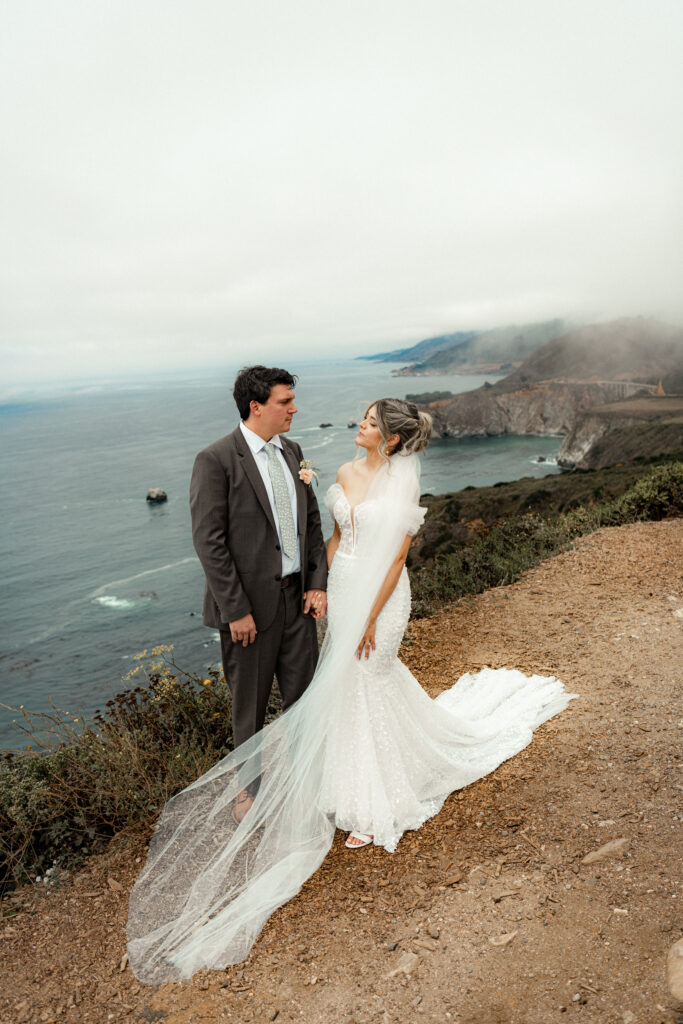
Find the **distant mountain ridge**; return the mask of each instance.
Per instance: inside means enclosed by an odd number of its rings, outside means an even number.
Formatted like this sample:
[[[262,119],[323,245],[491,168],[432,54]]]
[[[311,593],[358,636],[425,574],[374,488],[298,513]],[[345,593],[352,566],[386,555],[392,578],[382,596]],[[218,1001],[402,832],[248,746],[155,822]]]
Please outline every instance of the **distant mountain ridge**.
[[[461,331],[425,339],[411,347],[359,358],[381,362],[401,362],[409,364],[393,372],[397,376],[415,376],[450,373],[462,370],[471,372],[481,368],[492,370],[503,368],[511,369],[548,341],[566,332],[571,326],[561,318],[548,321],[528,324],[514,324],[490,329]]]
[[[429,358],[430,356],[443,349],[456,347],[467,342],[476,337],[478,332],[474,331],[461,331],[448,334],[427,338],[410,347],[367,356],[358,356],[359,360],[382,362],[403,362],[407,361],[414,362]]]
[[[497,384],[507,391],[531,381],[554,380],[577,380],[637,381],[653,384],[675,367],[683,355],[683,329],[645,317],[619,318],[607,323],[586,325],[555,338],[532,353],[519,368]]]
[[[459,344],[440,348],[421,361],[393,372],[395,376],[417,376],[458,372],[511,370],[548,342],[566,333],[569,329],[568,323],[560,318],[548,321],[521,325],[515,324],[478,332],[471,338]]]

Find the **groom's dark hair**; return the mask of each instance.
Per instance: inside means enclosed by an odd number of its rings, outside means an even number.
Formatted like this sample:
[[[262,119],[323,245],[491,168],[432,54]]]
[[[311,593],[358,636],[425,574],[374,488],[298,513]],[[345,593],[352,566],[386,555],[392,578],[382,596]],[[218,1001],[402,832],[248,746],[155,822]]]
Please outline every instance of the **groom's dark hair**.
[[[261,365],[257,365],[243,368],[237,376],[234,383],[233,394],[241,419],[246,420],[250,414],[250,402],[255,401],[264,404],[268,401],[273,385],[282,384],[292,388],[296,385],[298,378],[282,368],[273,367],[269,368]]]

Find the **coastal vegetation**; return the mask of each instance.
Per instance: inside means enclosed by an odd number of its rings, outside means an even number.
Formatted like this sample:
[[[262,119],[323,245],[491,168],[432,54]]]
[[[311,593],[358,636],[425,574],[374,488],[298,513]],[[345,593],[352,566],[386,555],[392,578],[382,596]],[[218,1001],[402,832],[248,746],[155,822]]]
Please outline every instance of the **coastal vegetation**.
[[[675,455],[636,459],[597,470],[579,470],[541,477],[526,477],[508,482],[501,481],[492,486],[466,487],[459,491],[437,495],[423,494],[420,501],[428,510],[424,525],[414,540],[409,553],[409,568],[414,572],[433,563],[434,559],[454,552],[475,542],[504,520],[524,520],[530,513],[548,520],[580,507],[592,508],[619,498],[640,479],[657,466],[683,461],[683,446],[679,445]]]
[[[640,477],[629,489],[615,499],[602,499],[598,488],[594,500],[555,515],[544,515],[531,511],[502,519],[489,527],[481,520],[474,541],[460,546],[452,542],[449,549],[433,558],[432,564],[415,567],[411,574],[414,617],[429,615],[443,605],[467,595],[512,583],[526,571],[543,560],[567,549],[576,538],[606,526],[618,526],[645,520],[658,520],[683,514],[683,461],[658,466]]]
[[[205,678],[181,670],[173,661],[172,648],[159,647],[137,656],[137,664],[125,681],[129,686],[88,722],[55,708],[48,715],[17,709],[28,746],[23,751],[3,753],[0,771],[0,887],[7,888],[48,874],[53,878],[125,830],[148,832],[164,802],[231,750],[230,692],[220,672],[210,672]],[[429,559],[421,560],[419,547],[410,554],[415,616],[427,615],[453,599],[510,583],[541,560],[569,547],[575,538],[601,527],[683,515],[683,461],[640,465],[613,475],[578,475],[593,486],[590,498],[579,502],[558,490],[555,505],[542,495],[506,515],[480,523],[462,543],[453,540],[447,552],[437,544]],[[472,489],[433,499],[429,519],[459,525],[462,511],[481,498],[481,505],[494,508],[489,492],[498,490],[503,505],[521,501],[521,490],[528,490],[527,480],[497,488]],[[566,488],[563,476],[530,482],[539,491]],[[269,717],[278,712],[278,698],[271,700]],[[520,492],[518,499],[511,497],[515,486]]]
[[[231,703],[228,687],[221,673],[212,669],[203,677],[183,670],[173,661],[172,646],[160,646],[135,655],[136,665],[123,681],[130,684],[90,720],[82,720],[54,706],[49,713],[33,713],[23,708],[16,709],[28,743],[25,750],[3,752],[0,768],[0,892],[31,879],[48,877],[79,862],[85,855],[101,848],[112,836],[128,828],[147,829],[166,801],[232,749]],[[274,696],[268,708],[267,721],[279,711],[279,700]]]

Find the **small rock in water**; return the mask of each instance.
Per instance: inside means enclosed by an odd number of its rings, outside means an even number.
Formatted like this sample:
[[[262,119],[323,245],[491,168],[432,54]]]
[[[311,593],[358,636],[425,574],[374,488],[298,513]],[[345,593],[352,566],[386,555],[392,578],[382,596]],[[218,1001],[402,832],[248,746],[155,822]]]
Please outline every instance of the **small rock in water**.
[[[168,499],[167,493],[161,488],[151,488],[147,493],[146,500],[151,503],[162,503],[167,501]]]
[[[332,427],[332,423],[328,422],[323,422],[319,425],[321,429]]]
[[[683,1001],[683,938],[680,938],[669,950],[667,961],[667,970],[669,990],[674,998]]]

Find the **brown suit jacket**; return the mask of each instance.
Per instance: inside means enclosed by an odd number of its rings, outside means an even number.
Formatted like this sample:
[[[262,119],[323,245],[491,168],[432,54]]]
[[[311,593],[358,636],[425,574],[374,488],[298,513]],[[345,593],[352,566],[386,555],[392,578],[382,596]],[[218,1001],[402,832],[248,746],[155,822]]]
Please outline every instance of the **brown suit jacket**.
[[[193,541],[206,576],[203,612],[205,625],[218,629],[228,629],[229,623],[251,612],[259,631],[267,629],[274,619],[279,600],[282,562],[276,526],[264,484],[248,444],[239,428],[210,445],[196,456],[190,487]],[[302,590],[326,588],[327,564],[319,511],[312,484],[307,486],[298,478],[302,451],[298,444],[281,435],[285,459],[295,481],[297,497],[297,523],[301,552]]]

